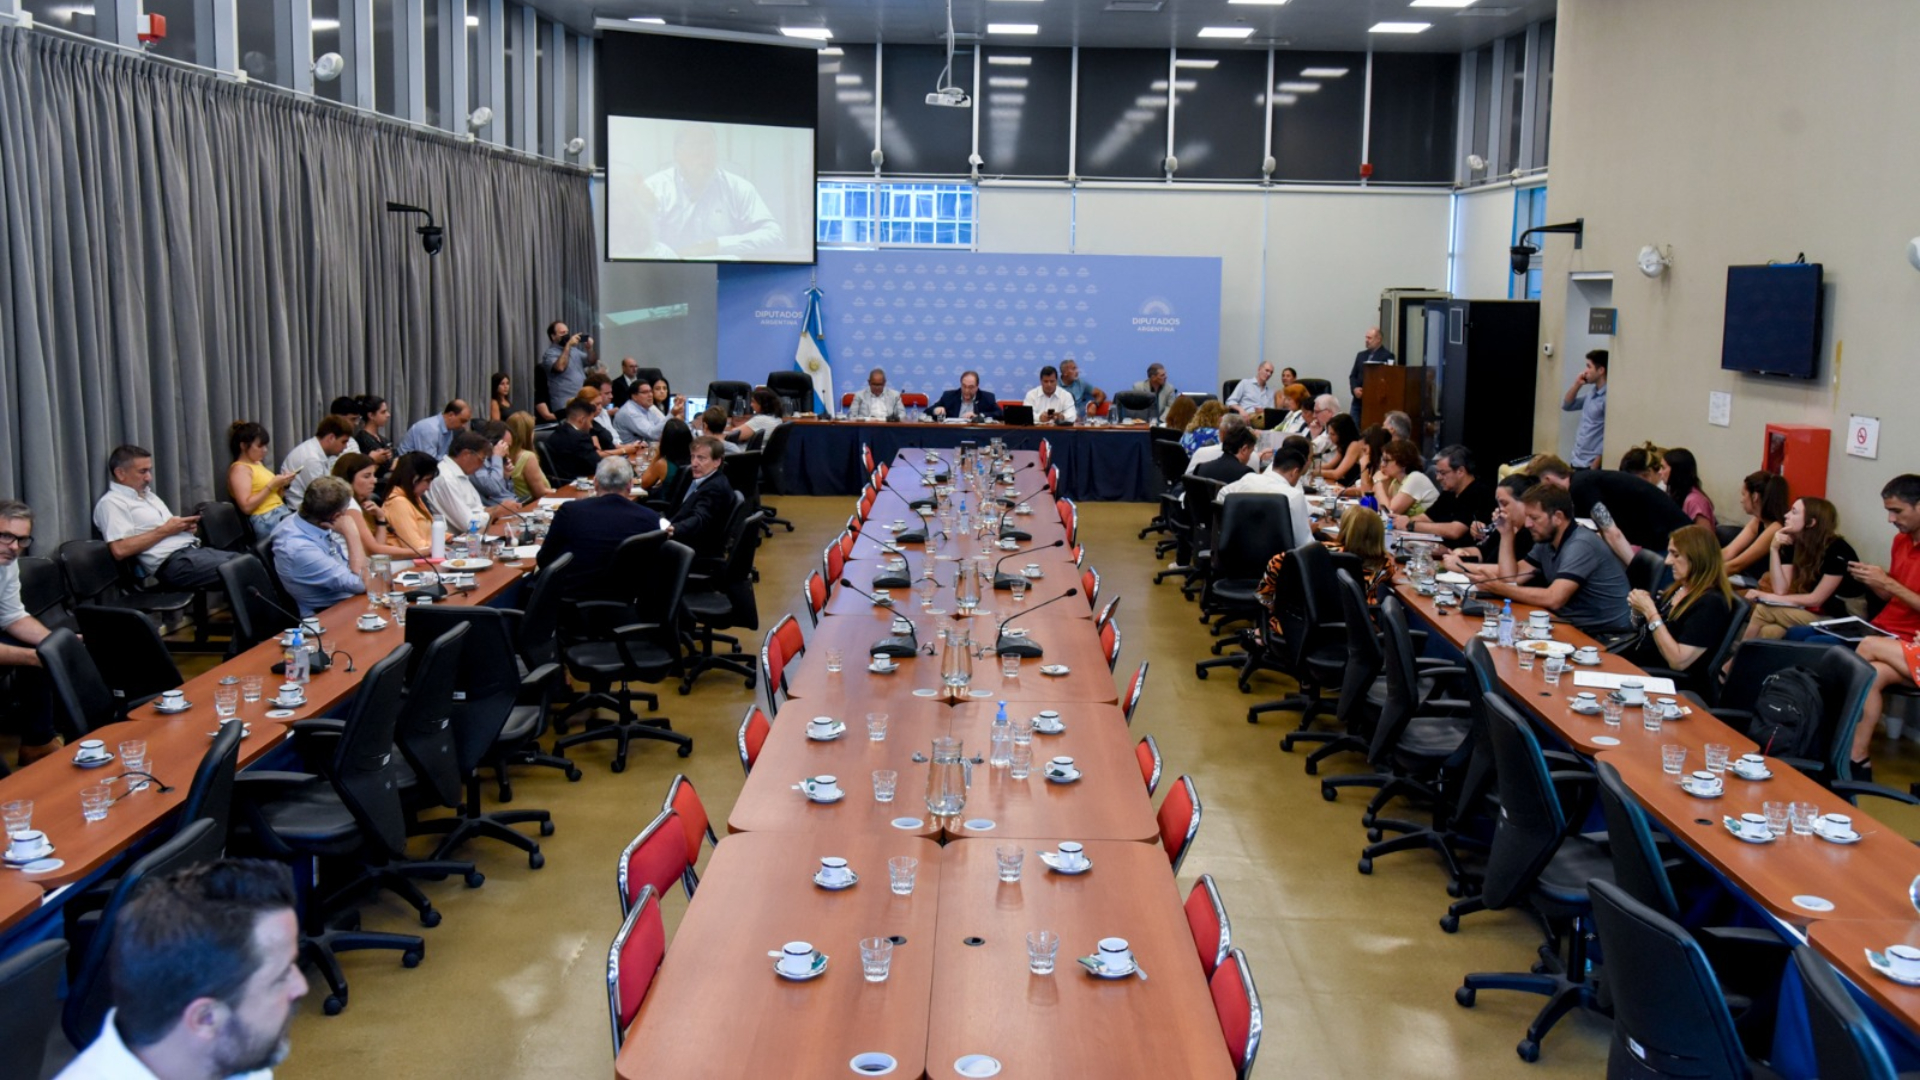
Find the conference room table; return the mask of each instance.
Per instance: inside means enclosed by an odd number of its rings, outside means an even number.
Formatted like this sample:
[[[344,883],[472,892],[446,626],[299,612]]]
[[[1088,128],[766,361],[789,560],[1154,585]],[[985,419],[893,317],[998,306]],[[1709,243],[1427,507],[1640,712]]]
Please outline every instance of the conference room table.
[[[5,931],[37,911],[45,900],[46,892],[23,874],[0,874],[0,933]]]
[[[926,523],[930,534],[923,539],[899,540],[899,535],[919,536],[919,517],[895,496],[884,493],[876,500],[870,520],[863,528],[848,556],[850,561],[874,561],[905,552],[912,571],[920,571],[922,558],[929,554],[946,561],[980,555],[983,542],[977,533],[945,532],[937,516]],[[984,541],[991,559],[1005,558],[1014,569],[1026,562],[1073,561],[1066,534],[1051,499],[1043,501],[1035,500],[1032,514],[1008,516],[1007,524],[1028,534],[1032,539],[1014,539],[1015,547],[998,547],[993,539]],[[895,529],[894,522],[905,520],[906,529]]]
[[[888,710],[919,698],[942,697],[939,657],[922,654],[898,660],[892,673],[869,672],[870,650],[887,631],[880,620],[852,615],[823,617],[813,631],[804,656],[790,663],[785,674],[788,696],[814,712],[853,707]],[[1087,607],[1078,596],[1040,610],[1028,599],[1029,610],[1015,618],[1014,625],[1027,627],[1030,639],[1046,651],[1042,660],[1023,660],[1016,678],[1005,678],[999,658],[990,654],[973,660],[971,688],[977,698],[1015,702],[1080,701],[1111,704],[1120,700],[1098,636],[1085,616]],[[969,631],[978,645],[988,645],[1011,602],[994,599],[992,613],[960,618],[954,613],[929,617],[916,610],[901,612],[916,624],[918,641],[932,644],[937,628],[958,627]],[[837,649],[844,658],[843,671],[826,671],[825,653]],[[1040,672],[1041,666],[1064,665],[1066,674],[1050,675]],[[1079,607],[1079,613],[1057,613],[1056,609]]]
[[[870,449],[876,462],[892,461],[901,450],[920,451],[927,447],[952,449],[965,440],[984,446],[995,437],[1016,451],[1037,451],[1043,438],[1051,445],[1053,462],[1061,469],[1061,496],[1108,501],[1150,501],[1157,498],[1162,486],[1152,459],[1150,429],[1144,425],[1009,426],[1000,424],[908,423],[795,419],[786,454],[783,492],[794,495],[857,495],[869,478],[861,448]]]

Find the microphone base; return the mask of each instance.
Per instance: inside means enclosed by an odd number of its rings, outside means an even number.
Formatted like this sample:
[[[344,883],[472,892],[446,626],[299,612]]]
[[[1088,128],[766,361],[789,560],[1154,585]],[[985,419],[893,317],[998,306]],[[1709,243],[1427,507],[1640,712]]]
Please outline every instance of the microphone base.
[[[408,602],[413,603],[423,599],[430,600],[437,602],[444,599],[449,595],[448,591],[443,585],[437,583],[408,590],[403,593]]]
[[[908,544],[926,544],[928,539],[926,532],[908,532],[902,533],[895,537],[892,543],[896,546]]]
[[[996,590],[1011,590],[1017,582],[1022,582],[1028,579],[1015,575],[1000,574],[995,577],[992,587]]]
[[[937,508],[937,500],[930,497],[911,500],[908,505],[911,510],[917,511],[924,508]]]
[[[1013,641],[1003,637],[996,643],[995,652],[997,656],[1017,656],[1024,659],[1036,659],[1043,657],[1043,649],[1030,638],[1023,641]]]
[[[1469,600],[1459,604],[1459,609],[1462,615],[1483,617],[1490,614],[1497,614],[1500,609],[1477,600]]]
[[[1022,542],[1027,542],[1033,539],[1032,535],[1026,531],[1004,525],[999,532],[999,540],[1011,539]]]
[[[917,643],[912,637],[889,636],[878,641],[870,648],[869,655],[879,654],[894,658],[911,658],[919,654]]]
[[[310,653],[309,668],[310,673],[317,674],[327,671],[332,665],[331,657],[324,651]],[[282,660],[271,665],[270,669],[273,674],[285,676],[285,664]]]
[[[870,589],[902,589],[909,588],[913,582],[904,574],[889,573],[876,576],[871,580]]]

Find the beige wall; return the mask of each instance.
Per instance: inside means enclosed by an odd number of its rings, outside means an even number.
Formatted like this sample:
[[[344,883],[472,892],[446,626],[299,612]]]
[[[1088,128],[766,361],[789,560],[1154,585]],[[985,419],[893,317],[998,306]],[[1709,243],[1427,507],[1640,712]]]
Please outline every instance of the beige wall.
[[[1462,193],[1457,202],[1453,243],[1456,261],[1454,291],[1460,298],[1504,300],[1509,298],[1509,285],[1513,278],[1510,268],[1509,251],[1512,242],[1517,187],[1503,184]],[[1552,198],[1550,193],[1548,206],[1551,214]]]
[[[1606,457],[1642,439],[1694,449],[1724,520],[1736,517],[1739,479],[1758,465],[1767,421],[1830,424],[1835,431],[1827,483],[1846,530],[1865,554],[1884,561],[1890,535],[1876,493],[1888,476],[1920,468],[1920,428],[1910,427],[1920,376],[1920,275],[1903,259],[1907,241],[1920,232],[1920,110],[1920,5],[1907,0],[1560,0],[1553,107],[1551,220],[1586,219],[1585,249],[1575,252],[1568,237],[1547,237],[1541,340],[1563,341],[1568,273],[1612,270],[1620,331],[1613,344]],[[1718,368],[1726,265],[1793,259],[1798,252],[1824,264],[1828,292],[1826,357],[1813,383],[1738,375]],[[1839,449],[1850,413],[1878,416],[1883,424],[1878,461],[1848,458]],[[1556,431],[1560,363],[1542,361],[1536,429]],[[1649,281],[1634,267],[1638,249],[1648,243],[1673,246],[1675,265],[1664,278]],[[1731,428],[1706,424],[1709,390],[1733,393]]]

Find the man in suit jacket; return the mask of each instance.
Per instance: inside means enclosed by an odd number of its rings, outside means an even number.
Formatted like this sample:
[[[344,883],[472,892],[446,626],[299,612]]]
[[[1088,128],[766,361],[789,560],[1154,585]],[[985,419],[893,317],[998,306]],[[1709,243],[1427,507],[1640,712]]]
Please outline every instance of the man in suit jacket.
[[[1220,435],[1221,456],[1203,464],[1193,471],[1195,475],[1229,485],[1253,471],[1248,463],[1257,441],[1257,434],[1250,426],[1240,424],[1222,428]]]
[[[679,504],[671,513],[670,530],[674,539],[692,548],[697,558],[707,557],[718,558],[724,553],[727,526],[733,509],[733,490],[720,466],[725,451],[720,440],[709,435],[694,439],[691,450],[691,480]]]
[[[1365,348],[1356,355],[1349,377],[1352,405],[1351,414],[1357,422],[1361,414],[1365,364],[1394,364],[1396,360],[1393,353],[1384,347],[1382,334],[1378,327],[1370,327],[1364,338]]]
[[[661,515],[627,497],[633,481],[632,467],[624,457],[611,457],[600,460],[594,475],[595,495],[565,503],[556,511],[544,543],[536,559],[539,566],[545,567],[565,553],[574,556],[563,580],[558,583],[562,597],[581,596],[593,589],[604,577],[620,544],[633,536],[662,529]]]
[[[964,416],[982,419],[999,419],[1000,411],[998,402],[992,395],[979,391],[979,377],[976,371],[969,370],[961,373],[959,389],[945,391],[934,405],[933,415],[942,418],[960,418]]]

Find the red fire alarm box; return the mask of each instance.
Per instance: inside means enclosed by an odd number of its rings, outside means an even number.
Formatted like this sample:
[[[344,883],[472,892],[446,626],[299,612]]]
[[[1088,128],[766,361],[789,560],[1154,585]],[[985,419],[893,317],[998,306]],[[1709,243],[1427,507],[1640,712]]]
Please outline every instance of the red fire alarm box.
[[[1770,423],[1766,425],[1762,468],[1782,475],[1788,482],[1790,495],[1795,498],[1804,496],[1825,497],[1825,492],[1832,430],[1824,426]]]

